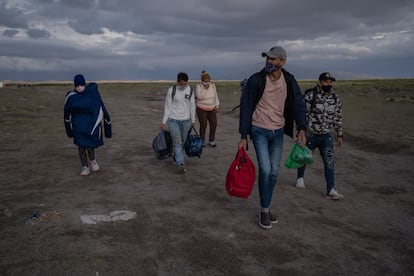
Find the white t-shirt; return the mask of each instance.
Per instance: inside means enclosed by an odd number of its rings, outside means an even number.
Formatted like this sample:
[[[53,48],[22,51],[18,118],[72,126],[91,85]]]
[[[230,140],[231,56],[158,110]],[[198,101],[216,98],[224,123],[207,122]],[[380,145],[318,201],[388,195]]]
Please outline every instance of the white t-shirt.
[[[191,119],[191,122],[194,123],[195,121],[195,105],[194,94],[190,96],[191,89],[189,85],[185,89],[181,90],[179,86],[177,86],[175,95],[173,100],[172,97],[172,93],[173,87],[169,88],[165,99],[164,112],[162,123],[165,124],[169,118],[177,120],[183,121]]]

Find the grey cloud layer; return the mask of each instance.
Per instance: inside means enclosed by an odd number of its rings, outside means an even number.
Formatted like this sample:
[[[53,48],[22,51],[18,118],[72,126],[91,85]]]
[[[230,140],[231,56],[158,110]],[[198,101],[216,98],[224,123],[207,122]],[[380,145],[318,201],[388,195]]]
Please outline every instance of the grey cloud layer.
[[[87,1],[77,0],[43,0],[23,1],[13,0],[0,2],[0,60],[9,67],[0,67],[0,73],[11,78],[15,75],[21,80],[24,76],[24,64],[17,71],[10,67],[14,60],[25,59],[20,64],[27,62],[43,64],[49,60],[57,65],[62,64],[62,75],[56,75],[59,68],[47,69],[38,68],[36,76],[52,72],[59,78],[68,79],[67,74],[85,69],[97,78],[153,78],[174,78],[173,71],[184,70],[196,74],[203,69],[214,71],[218,78],[238,78],[261,67],[260,52],[276,44],[284,46],[288,52],[288,69],[304,78],[313,78],[318,71],[324,70],[336,71],[345,77],[362,76],[383,77],[414,76],[414,72],[403,72],[394,65],[391,71],[385,73],[378,69],[377,59],[381,59],[388,64],[394,60],[399,62],[401,68],[410,68],[414,55],[413,39],[414,15],[414,2],[406,0],[392,1],[309,1],[293,0],[275,1],[271,0],[243,1],[238,0],[202,1],[180,0],[176,1],[162,0],[144,1],[126,0],[122,1],[102,0]],[[63,31],[69,32],[63,39],[58,36]],[[59,25],[65,26],[69,30],[58,29]],[[101,70],[106,63],[109,69]],[[90,40],[90,44],[78,40]],[[94,62],[100,66],[94,67]]]

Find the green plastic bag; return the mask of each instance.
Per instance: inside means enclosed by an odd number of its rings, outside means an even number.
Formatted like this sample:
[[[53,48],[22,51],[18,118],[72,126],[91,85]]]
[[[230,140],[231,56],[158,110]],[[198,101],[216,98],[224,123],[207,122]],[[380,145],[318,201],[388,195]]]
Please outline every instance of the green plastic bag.
[[[312,164],[314,160],[313,159],[312,151],[308,148],[306,146],[304,147],[300,147],[296,142],[292,147],[290,152],[285,163],[285,167],[290,168],[298,168],[302,167],[307,164]]]

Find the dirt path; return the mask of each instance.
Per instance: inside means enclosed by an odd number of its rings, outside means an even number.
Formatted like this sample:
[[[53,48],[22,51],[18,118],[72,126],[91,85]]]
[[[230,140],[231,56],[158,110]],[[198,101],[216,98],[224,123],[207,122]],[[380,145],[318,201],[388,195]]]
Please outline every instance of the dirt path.
[[[345,195],[344,201],[336,202],[325,199],[322,163],[318,157],[306,175],[307,190],[298,190],[294,186],[296,172],[282,167],[274,196],[272,210],[279,216],[279,223],[269,230],[263,230],[257,225],[258,197],[257,183],[249,200],[228,197],[224,189],[225,173],[235,154],[238,141],[238,113],[230,111],[234,103],[222,100],[217,137],[218,148],[205,148],[201,158],[187,158],[187,173],[183,175],[176,174],[170,160],[157,161],[150,145],[161,121],[164,90],[102,92],[103,97],[112,118],[114,137],[95,153],[102,170],[87,177],[78,176],[80,168],[76,148],[65,135],[62,117],[63,92],[61,88],[0,89],[0,153],[0,275],[353,275],[414,275],[414,193],[412,165],[414,158],[409,150],[398,150],[390,154],[373,150],[363,151],[355,133],[353,143],[346,143],[336,153],[336,180],[338,190]],[[95,225],[81,224],[80,215],[106,214],[116,210],[136,211],[136,217],[127,221],[100,222]],[[293,141],[285,137],[285,158]],[[256,163],[254,151],[252,146],[249,153]]]

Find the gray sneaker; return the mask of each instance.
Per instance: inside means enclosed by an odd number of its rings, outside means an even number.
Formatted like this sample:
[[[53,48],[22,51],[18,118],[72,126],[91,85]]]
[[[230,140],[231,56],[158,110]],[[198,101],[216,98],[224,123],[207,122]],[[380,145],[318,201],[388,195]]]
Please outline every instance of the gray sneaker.
[[[99,171],[99,169],[100,169],[98,164],[96,160],[91,160],[90,163],[92,170],[93,171]]]
[[[262,212],[262,210],[259,214],[259,224],[262,228],[266,229],[270,229],[272,227],[271,222],[270,216],[270,212]]]
[[[304,184],[304,178],[302,177],[298,177],[300,178],[297,178],[296,184],[296,188],[300,188],[304,189],[306,188]]]
[[[80,173],[81,176],[86,176],[90,174],[90,170],[88,166],[83,166]]]
[[[339,200],[344,198],[344,196],[336,191],[336,190],[332,188],[328,194],[327,193],[327,198],[334,200]]]
[[[212,147],[216,147],[216,145],[215,141],[210,141],[209,140],[208,145]]]

